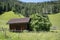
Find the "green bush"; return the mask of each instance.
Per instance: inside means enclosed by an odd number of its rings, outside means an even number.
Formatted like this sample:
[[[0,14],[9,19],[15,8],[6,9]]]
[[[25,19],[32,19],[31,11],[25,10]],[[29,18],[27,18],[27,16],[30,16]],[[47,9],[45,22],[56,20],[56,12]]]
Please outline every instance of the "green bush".
[[[30,16],[31,20],[30,25],[30,29],[33,31],[49,31],[50,29],[51,24],[49,20],[48,16],[39,15],[38,12],[37,14],[33,14]]]

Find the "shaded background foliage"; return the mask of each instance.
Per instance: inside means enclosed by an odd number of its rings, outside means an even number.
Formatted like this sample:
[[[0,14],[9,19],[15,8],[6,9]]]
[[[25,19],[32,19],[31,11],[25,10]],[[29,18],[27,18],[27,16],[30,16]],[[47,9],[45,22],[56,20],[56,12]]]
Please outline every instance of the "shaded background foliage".
[[[58,1],[51,1],[38,3],[28,3],[22,2],[18,0],[0,0],[0,14],[1,14],[6,11],[11,11],[12,10],[14,12],[18,12],[16,13],[22,14],[27,17],[30,17],[28,16],[34,13],[41,13],[39,14],[45,13],[49,14],[53,13],[57,13],[60,12],[60,4],[59,6],[60,2]]]

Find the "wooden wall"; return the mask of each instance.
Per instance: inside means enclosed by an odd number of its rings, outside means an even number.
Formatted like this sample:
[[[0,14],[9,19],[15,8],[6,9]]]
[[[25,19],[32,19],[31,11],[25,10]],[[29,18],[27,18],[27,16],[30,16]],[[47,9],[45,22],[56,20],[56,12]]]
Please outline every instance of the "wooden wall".
[[[28,24],[26,23],[18,23],[16,24],[10,24],[9,28],[11,29],[9,30],[27,30],[28,25],[27,27]]]

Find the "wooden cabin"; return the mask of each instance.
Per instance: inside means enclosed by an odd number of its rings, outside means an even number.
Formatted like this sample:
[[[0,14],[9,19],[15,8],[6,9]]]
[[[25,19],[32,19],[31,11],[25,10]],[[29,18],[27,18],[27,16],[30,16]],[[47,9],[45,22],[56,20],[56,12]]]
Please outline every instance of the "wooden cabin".
[[[17,19],[12,19],[8,21],[9,27],[10,30],[13,31],[18,31],[29,30],[29,26],[30,18],[15,18]]]

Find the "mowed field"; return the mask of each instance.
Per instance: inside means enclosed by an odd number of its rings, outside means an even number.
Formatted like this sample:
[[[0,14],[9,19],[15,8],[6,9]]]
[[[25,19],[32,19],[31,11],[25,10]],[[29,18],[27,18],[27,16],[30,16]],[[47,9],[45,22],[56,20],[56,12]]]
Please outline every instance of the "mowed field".
[[[29,32],[25,31],[21,33],[17,33],[13,32],[15,33],[8,31],[10,30],[1,31],[0,29],[0,40],[60,40],[60,30],[58,30],[47,32]],[[8,21],[9,20],[13,18],[23,18],[25,16],[14,14],[15,13],[11,11],[9,12],[5,12],[4,14],[0,15],[0,28],[3,28],[1,27],[9,29],[9,27],[7,23]],[[51,27],[56,26],[58,28],[60,28],[60,24],[59,26],[60,22],[59,15],[60,15],[59,12],[58,14],[54,14],[48,15],[51,22],[53,26]]]

